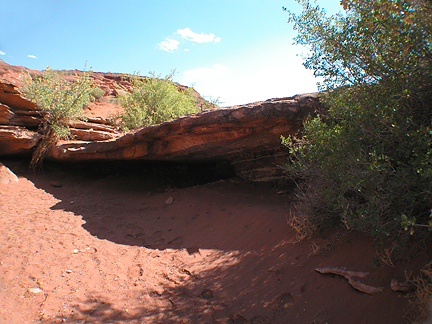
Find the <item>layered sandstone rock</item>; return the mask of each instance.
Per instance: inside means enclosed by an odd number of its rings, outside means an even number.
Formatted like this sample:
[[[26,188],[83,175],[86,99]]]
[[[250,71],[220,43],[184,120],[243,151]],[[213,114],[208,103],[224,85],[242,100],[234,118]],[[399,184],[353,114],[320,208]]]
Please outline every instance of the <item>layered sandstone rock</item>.
[[[14,126],[0,125],[0,156],[6,155],[29,154],[31,151],[37,144],[41,138],[41,135],[36,132],[28,130],[22,127]]]
[[[280,148],[280,135],[294,134],[298,131],[302,121],[313,112],[319,103],[314,95],[310,94],[271,101],[261,102],[240,106],[211,110],[178,118],[174,120],[156,125],[142,128],[129,132],[114,140],[102,141],[71,141],[59,144],[50,152],[50,156],[58,160],[73,161],[97,159],[138,159],[179,161],[206,160],[231,157],[254,151],[258,152]]]
[[[316,94],[305,94],[287,98],[275,99],[238,106],[209,110],[178,118],[174,120],[124,133],[114,126],[107,125],[107,120],[93,115],[88,121],[71,122],[69,126],[74,139],[69,141],[59,141],[48,154],[47,158],[62,161],[107,160],[127,160],[136,159],[156,161],[182,161],[191,162],[225,160],[231,163],[239,177],[254,180],[275,180],[281,175],[280,165],[286,161],[287,153],[280,143],[280,135],[297,134],[303,121],[321,107]],[[37,128],[43,120],[43,112],[35,105],[21,94],[16,84],[11,83],[12,75],[17,70],[2,72],[0,63],[0,138],[0,156],[26,153],[30,154],[41,138]],[[108,96],[116,89],[129,87],[128,81],[119,75],[96,74],[95,79]]]

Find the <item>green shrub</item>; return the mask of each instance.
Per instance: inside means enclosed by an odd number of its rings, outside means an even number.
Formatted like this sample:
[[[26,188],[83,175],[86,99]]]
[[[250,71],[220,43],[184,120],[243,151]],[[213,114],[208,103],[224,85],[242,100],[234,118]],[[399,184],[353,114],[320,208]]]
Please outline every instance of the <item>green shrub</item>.
[[[98,87],[93,87],[92,91],[91,92],[91,100],[94,101],[98,101],[105,95],[105,91],[102,89]]]
[[[192,93],[191,89],[181,91],[172,81],[174,72],[162,79],[151,72],[151,78],[142,78],[135,76],[131,78],[132,90],[119,96],[119,101],[126,111],[121,116],[121,124],[123,129],[127,130],[161,123],[165,121],[171,120],[183,115],[197,112],[196,100]]]
[[[293,159],[287,166],[293,176],[299,178],[299,210],[307,211],[298,215],[294,225],[302,229],[301,222],[311,224],[317,229],[337,218],[342,220],[348,228],[358,229],[374,235],[386,235],[400,237],[404,230],[412,234],[415,228],[429,228],[431,224],[432,190],[432,35],[432,8],[430,2],[402,0],[387,1],[377,0],[341,0],[346,13],[327,17],[324,11],[302,0],[298,0],[304,6],[301,15],[290,14],[290,19],[298,33],[296,42],[309,48],[311,52],[303,64],[323,80],[319,87],[327,92],[322,94],[322,100],[329,108],[327,112],[305,122],[302,138],[291,137],[282,139],[284,144],[291,148]],[[307,210],[306,204],[313,207]]]
[[[206,110],[219,108],[220,106],[223,102],[221,102],[219,96],[218,98],[214,98],[210,96],[206,96],[203,100],[200,105],[200,110],[202,111]]]
[[[32,78],[29,76],[23,76],[23,85],[21,89],[24,95],[38,105],[43,110],[43,121],[39,130],[43,137],[35,151],[31,163],[32,170],[37,171],[41,167],[44,157],[51,147],[60,139],[66,139],[70,137],[70,133],[68,125],[68,121],[79,119],[81,116],[83,106],[89,103],[93,89],[89,74],[84,73],[73,82],[69,82],[60,77],[56,72],[48,70]]]

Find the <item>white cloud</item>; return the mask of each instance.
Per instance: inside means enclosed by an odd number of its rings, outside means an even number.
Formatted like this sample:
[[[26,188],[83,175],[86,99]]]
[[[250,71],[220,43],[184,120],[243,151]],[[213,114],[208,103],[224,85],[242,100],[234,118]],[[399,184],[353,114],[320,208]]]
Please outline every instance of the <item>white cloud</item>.
[[[189,52],[191,50],[187,49],[184,49],[185,52]]]
[[[213,33],[205,34],[203,33],[199,34],[194,32],[189,28],[186,28],[182,29],[178,29],[176,33],[180,35],[184,38],[193,42],[199,43],[216,42],[220,42],[221,38],[220,37],[216,37]]]
[[[6,53],[0,50],[0,55],[6,55]]]
[[[225,76],[231,73],[229,68],[221,64],[215,64],[210,67],[204,67],[191,70],[184,71],[184,78],[181,82],[189,83],[193,83],[199,81],[204,81],[209,80],[220,77]]]
[[[297,64],[283,66],[279,60],[279,65],[274,64],[270,64],[260,67],[250,67],[249,71],[242,66],[238,72],[225,78],[218,79],[219,82],[197,82],[196,91],[202,91],[204,95],[209,95],[215,97],[220,97],[220,101],[223,102],[222,106],[238,105],[275,98],[289,97],[298,94],[317,91],[316,80],[311,72],[305,69],[301,64],[301,60],[298,60]]]
[[[176,49],[177,49],[180,42],[176,40],[167,38],[164,42],[163,40],[162,42],[157,44],[160,50],[165,50],[163,51],[171,52]]]
[[[35,59],[36,59],[38,58],[34,55],[27,55],[27,57]]]
[[[260,47],[253,47],[235,57],[229,58],[226,66],[219,64],[186,71],[182,75],[181,84],[187,85],[194,84],[194,88],[203,96],[218,98],[222,102],[221,106],[238,105],[275,98],[289,97],[298,94],[317,91],[316,82],[312,72],[303,67],[301,57],[296,56],[296,49],[289,45],[281,46],[279,42],[266,43]]]

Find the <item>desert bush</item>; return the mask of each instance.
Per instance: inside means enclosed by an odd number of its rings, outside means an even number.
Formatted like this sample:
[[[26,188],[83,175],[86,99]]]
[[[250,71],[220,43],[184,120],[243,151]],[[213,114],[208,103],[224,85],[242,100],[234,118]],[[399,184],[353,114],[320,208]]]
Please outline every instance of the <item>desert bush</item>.
[[[94,101],[98,101],[105,95],[105,91],[102,89],[98,87],[93,87],[91,93],[91,100]]]
[[[52,69],[54,70],[50,70],[54,73],[58,75],[68,76],[72,76],[75,75],[75,72],[70,70],[60,70]]]
[[[432,201],[432,47],[432,7],[429,1],[396,0],[392,1],[372,0],[341,0],[345,12],[328,17],[323,10],[305,0],[297,0],[303,7],[303,12],[298,15],[290,13],[290,19],[298,33],[295,42],[311,50],[304,63],[306,68],[314,70],[314,74],[323,80],[320,84],[322,102],[329,107],[328,111],[304,122],[303,137],[282,138],[283,143],[289,147],[292,153],[292,161],[286,166],[292,176],[298,179],[301,195],[300,204],[310,204],[311,208],[301,216],[297,216],[319,229],[321,224],[339,218],[349,229],[358,229],[374,235],[404,237],[403,232],[413,234],[414,229],[430,228]],[[310,199],[318,194],[322,204],[311,203]]]
[[[197,112],[196,100],[192,93],[191,89],[181,91],[172,81],[175,72],[173,72],[164,78],[157,76],[153,73],[150,73],[151,77],[142,78],[137,76],[131,77],[132,88],[130,92],[126,92],[118,97],[120,104],[124,107],[125,111],[121,116],[121,125],[124,130],[128,130],[144,126],[154,125],[166,121],[171,120],[183,115]]]
[[[415,290],[410,296],[410,308],[406,316],[408,321],[409,319],[411,323],[420,323],[421,320],[423,324],[424,323],[430,323],[431,310],[432,294],[432,262],[428,262],[421,270],[419,275],[415,276],[411,279],[408,282],[414,286]],[[428,322],[426,320],[429,318]]]
[[[28,75],[23,75],[23,85],[21,89],[24,95],[38,105],[43,110],[43,121],[39,129],[43,136],[36,149],[33,154],[31,163],[31,167],[35,172],[41,167],[44,157],[51,147],[60,139],[66,139],[70,137],[70,133],[68,125],[68,121],[77,119],[81,117],[83,106],[89,103],[93,89],[89,74],[84,73],[73,82],[69,82],[63,79],[54,71],[48,70],[32,77]]]
[[[220,106],[223,102],[220,101],[220,97],[216,98],[214,98],[210,96],[205,96],[203,100],[200,105],[200,110],[202,111],[206,110],[219,108]]]

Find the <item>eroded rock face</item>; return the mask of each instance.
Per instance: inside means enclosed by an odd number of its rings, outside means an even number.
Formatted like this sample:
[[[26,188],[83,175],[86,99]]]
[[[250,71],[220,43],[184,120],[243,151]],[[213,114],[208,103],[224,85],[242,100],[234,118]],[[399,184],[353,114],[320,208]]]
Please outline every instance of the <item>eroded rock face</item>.
[[[175,119],[161,124],[138,129],[124,134],[115,127],[107,125],[103,118],[91,117],[88,122],[70,122],[70,129],[75,138],[69,141],[59,141],[48,154],[47,158],[63,161],[106,160],[126,160],[137,159],[157,161],[200,161],[225,160],[230,162],[239,177],[254,180],[275,180],[281,175],[280,165],[286,161],[287,153],[280,143],[280,135],[297,134],[303,121],[322,107],[315,93],[294,96],[289,98],[275,99],[238,106],[209,110]],[[18,87],[9,81],[0,80],[0,156],[26,153],[30,153],[40,140],[41,135],[37,133],[37,128],[43,117],[43,112],[20,93]],[[111,94],[111,89],[107,84],[116,80],[127,86],[125,79],[117,76],[105,80],[100,78],[99,83],[104,85],[106,94]]]
[[[5,155],[15,155],[30,154],[32,150],[37,144],[41,138],[41,135],[36,132],[28,130],[24,128],[16,126],[10,126],[0,125],[0,156]]]
[[[302,121],[313,112],[319,103],[315,96],[310,94],[272,101],[261,102],[240,106],[211,110],[178,118],[168,122],[135,130],[113,140],[88,142],[80,141],[71,141],[57,145],[50,153],[50,156],[58,160],[73,161],[96,159],[113,159],[117,160],[128,159],[162,160],[179,161],[206,160],[222,158],[228,159],[232,156],[252,151],[274,150],[280,147],[280,135],[295,134],[299,129]]]

